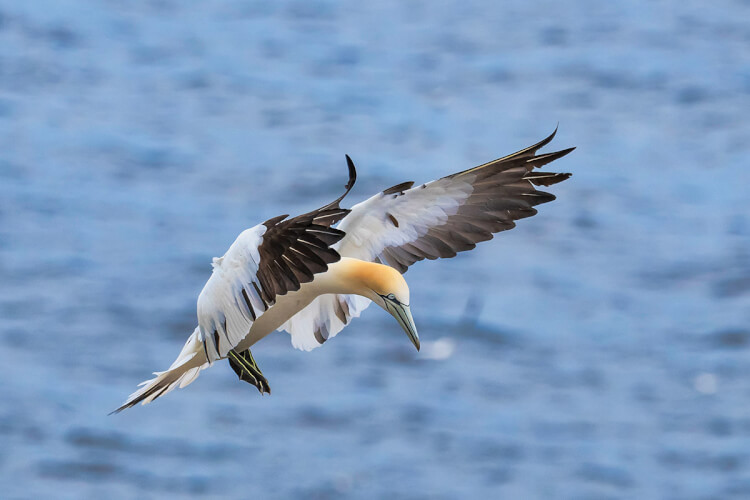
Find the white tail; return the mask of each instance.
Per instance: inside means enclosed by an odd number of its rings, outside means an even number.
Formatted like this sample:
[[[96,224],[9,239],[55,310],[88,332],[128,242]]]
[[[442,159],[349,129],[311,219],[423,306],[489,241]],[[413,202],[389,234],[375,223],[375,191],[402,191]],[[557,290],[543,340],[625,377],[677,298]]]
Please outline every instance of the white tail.
[[[111,413],[118,413],[139,403],[146,404],[178,387],[182,388],[193,382],[198,376],[200,371],[208,366],[203,343],[199,339],[199,329],[197,328],[188,339],[178,357],[168,370],[161,372],[154,372],[155,378],[143,382],[139,385],[140,389],[130,395],[126,402]]]

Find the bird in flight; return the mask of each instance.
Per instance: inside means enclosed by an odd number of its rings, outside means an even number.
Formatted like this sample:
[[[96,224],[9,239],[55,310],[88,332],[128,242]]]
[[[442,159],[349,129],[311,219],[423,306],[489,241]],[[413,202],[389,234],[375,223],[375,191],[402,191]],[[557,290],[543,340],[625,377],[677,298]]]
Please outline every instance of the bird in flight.
[[[289,331],[293,346],[306,351],[318,347],[338,333],[373,302],[395,317],[418,351],[420,342],[410,308],[410,290],[402,274],[418,260],[454,257],[459,252],[473,249],[477,243],[492,239],[494,233],[514,228],[516,220],[536,215],[534,206],[554,200],[554,195],[535,189],[564,181],[572,175],[534,170],[570,153],[574,148],[537,155],[537,151],[552,140],[557,130],[541,142],[504,157],[418,186],[406,181],[383,191],[347,210],[339,205],[356,181],[356,168],[347,154],[349,179],[343,195],[323,207],[295,217],[279,216],[242,232],[222,257],[212,259],[213,271],[197,300],[198,325],[169,369],[142,383],[115,413],[140,403],[146,404],[178,387],[183,388],[195,380],[200,371],[225,358],[240,379],[253,385],[262,393],[270,393],[270,385],[253,358],[250,347],[276,329]]]

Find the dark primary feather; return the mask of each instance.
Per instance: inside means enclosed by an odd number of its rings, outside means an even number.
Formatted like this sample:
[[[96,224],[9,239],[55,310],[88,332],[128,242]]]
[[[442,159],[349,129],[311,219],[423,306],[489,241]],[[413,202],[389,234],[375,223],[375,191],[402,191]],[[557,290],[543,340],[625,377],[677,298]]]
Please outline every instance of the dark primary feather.
[[[260,256],[259,268],[257,275],[260,286],[258,292],[267,308],[274,303],[276,296],[298,290],[303,283],[312,281],[314,274],[326,271],[328,265],[341,259],[339,254],[329,247],[342,239],[345,233],[330,226],[346,216],[350,210],[340,208],[339,204],[349,192],[356,182],[356,168],[347,154],[346,158],[349,176],[344,193],[332,202],[316,210],[288,219],[286,215],[275,217],[263,223],[267,228],[258,249]]]
[[[341,256],[329,246],[343,239],[345,233],[337,229],[314,223],[316,213],[323,217],[328,215],[329,210],[307,214],[273,224],[272,221],[264,223],[268,228],[258,249],[260,258],[257,275],[263,300],[271,306],[275,301],[276,296],[298,290],[301,284],[312,280],[314,274],[327,270],[327,265],[339,261]]]
[[[391,187],[383,191],[383,194],[387,195],[392,194],[403,194],[403,192],[409,189],[413,186],[414,182],[412,181],[407,181]]]
[[[434,182],[444,182],[454,180],[468,182],[474,189],[452,216],[442,225],[430,228],[424,235],[403,245],[384,248],[378,258],[403,273],[411,264],[424,259],[451,258],[458,252],[473,249],[477,243],[491,239],[494,233],[514,228],[516,220],[532,216],[537,213],[535,206],[554,200],[555,196],[549,193],[536,190],[534,186],[550,186],[568,179],[572,174],[533,171],[566,155],[576,148],[571,148],[560,151],[537,155],[537,151],[550,142],[556,134],[557,128],[552,134],[540,142],[507,156],[461,172],[447,176]],[[383,191],[398,196],[408,196],[411,183],[403,183]],[[415,189],[430,189],[430,183]]]
[[[301,284],[312,280],[314,274],[327,270],[327,264],[339,261],[340,255],[329,246],[344,238],[345,233],[334,228],[315,223],[316,217],[326,217],[339,209],[329,209],[313,212],[286,220],[272,219],[264,223],[268,228],[258,249],[260,259],[257,275],[262,300],[269,306],[275,302],[275,296],[298,290]]]
[[[341,209],[339,204],[350,191],[354,185],[357,177],[355,165],[349,156],[345,154],[349,176],[347,184],[345,186],[345,192],[339,197],[330,203],[314,211],[300,216],[303,217],[313,214],[313,223],[329,227],[344,218],[351,211],[347,209]]]

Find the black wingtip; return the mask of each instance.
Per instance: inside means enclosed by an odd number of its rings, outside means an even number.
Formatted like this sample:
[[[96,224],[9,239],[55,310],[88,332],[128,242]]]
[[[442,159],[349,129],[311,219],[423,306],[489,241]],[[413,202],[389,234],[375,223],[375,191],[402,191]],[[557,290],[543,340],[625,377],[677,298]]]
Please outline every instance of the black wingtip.
[[[550,186],[564,181],[571,177],[572,173],[555,173],[534,171],[536,172],[529,172],[524,178],[536,186]]]
[[[111,416],[116,414],[120,414],[123,411],[127,409],[131,408],[141,401],[141,399],[136,399],[138,400],[128,401],[121,405],[121,406],[110,412],[109,412],[107,416]]]
[[[141,401],[139,399],[138,401],[134,401],[126,403],[122,405],[116,409],[108,413],[107,416],[111,416],[114,415],[119,414],[125,410],[133,407]]]
[[[142,395],[134,400],[128,400],[128,401],[109,413],[108,412],[108,416],[119,414],[125,410],[133,407],[145,399],[146,396]]]
[[[536,153],[536,150],[540,149],[550,143],[554,138],[555,137],[559,127],[559,121],[551,134],[547,137],[538,143],[528,149],[532,150]]]
[[[560,156],[558,157],[560,158],[570,153],[576,149],[576,147],[570,147],[559,152]]]
[[[274,226],[285,219],[290,215],[288,214],[284,214],[279,216],[269,219],[262,224],[269,228],[270,228]],[[206,354],[208,360],[212,359],[208,356],[208,352],[206,348]],[[204,342],[204,350],[205,348],[205,340]]]
[[[518,151],[507,156],[499,159],[494,162],[508,160],[514,158],[518,158],[526,156],[534,156],[538,150],[542,148],[551,142],[555,136],[558,130],[559,121],[555,128],[551,134],[539,142],[533,145]],[[488,163],[494,163],[493,161]]]
[[[574,150],[576,148],[569,148],[564,150],[548,153],[543,154],[533,157],[526,161],[527,168],[530,170],[535,168],[539,168],[565,156]]]
[[[355,166],[352,160],[348,154],[345,154],[346,159],[349,173],[349,179],[347,184],[344,188],[348,191],[352,188],[356,181],[357,175]]]

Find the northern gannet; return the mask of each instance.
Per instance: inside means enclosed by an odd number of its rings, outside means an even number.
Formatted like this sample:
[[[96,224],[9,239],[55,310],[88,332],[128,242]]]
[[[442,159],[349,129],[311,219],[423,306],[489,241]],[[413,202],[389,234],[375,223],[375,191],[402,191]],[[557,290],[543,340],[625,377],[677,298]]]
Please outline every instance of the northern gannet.
[[[154,373],[155,378],[145,381],[115,413],[141,402],[146,404],[178,387],[183,388],[195,380],[201,370],[226,357],[239,378],[252,384],[263,394],[271,391],[249,348],[276,329],[289,331],[294,348],[311,351],[333,337],[374,301],[396,319],[418,351],[421,345],[410,309],[410,290],[402,274],[417,260],[455,257],[457,252],[473,249],[478,242],[489,240],[498,232],[513,228],[516,220],[537,214],[533,206],[555,200],[555,195],[536,190],[535,186],[549,186],[568,179],[572,174],[543,172],[533,170],[570,153],[575,148],[539,155],[535,153],[553,139],[556,131],[540,142],[503,158],[414,187],[414,182],[404,182],[383,191],[347,210],[338,206],[357,180],[355,166],[347,154],[349,178],[343,195],[323,207],[295,217],[279,216],[242,232],[222,257],[212,259],[213,271],[197,300],[198,325],[168,370]]]

